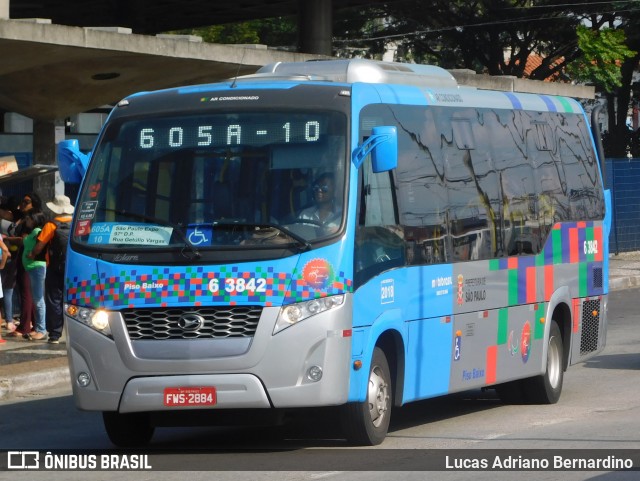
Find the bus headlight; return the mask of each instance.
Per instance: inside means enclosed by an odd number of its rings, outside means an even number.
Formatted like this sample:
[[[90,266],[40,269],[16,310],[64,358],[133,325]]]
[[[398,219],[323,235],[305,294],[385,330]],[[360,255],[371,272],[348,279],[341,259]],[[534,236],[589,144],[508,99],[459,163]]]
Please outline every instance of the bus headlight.
[[[345,295],[336,295],[288,305],[281,308],[276,323],[273,334],[277,333],[288,327],[315,315],[340,306],[344,303]]]
[[[111,333],[109,323],[109,316],[107,311],[100,309],[99,310],[84,307],[80,307],[75,305],[65,304],[65,311],[68,316],[88,326],[105,335],[110,337]]]

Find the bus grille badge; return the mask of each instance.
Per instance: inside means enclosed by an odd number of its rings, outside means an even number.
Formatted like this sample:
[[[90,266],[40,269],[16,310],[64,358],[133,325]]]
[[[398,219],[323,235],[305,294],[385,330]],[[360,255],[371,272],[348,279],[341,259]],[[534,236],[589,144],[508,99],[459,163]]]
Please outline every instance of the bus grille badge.
[[[178,322],[179,327],[186,331],[194,331],[199,329],[204,326],[204,318],[197,314],[191,313],[189,314],[185,314],[181,316]]]

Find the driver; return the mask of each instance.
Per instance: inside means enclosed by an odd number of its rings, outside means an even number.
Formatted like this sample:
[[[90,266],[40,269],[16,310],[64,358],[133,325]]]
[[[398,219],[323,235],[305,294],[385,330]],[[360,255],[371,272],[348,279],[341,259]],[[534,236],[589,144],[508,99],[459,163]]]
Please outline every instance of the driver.
[[[335,185],[333,173],[322,173],[314,182],[312,186],[313,193],[314,205],[302,210],[298,215],[297,219],[301,221],[308,220],[312,224],[321,226],[323,234],[331,234],[336,232],[339,228],[341,220],[342,214],[340,207],[335,201]]]

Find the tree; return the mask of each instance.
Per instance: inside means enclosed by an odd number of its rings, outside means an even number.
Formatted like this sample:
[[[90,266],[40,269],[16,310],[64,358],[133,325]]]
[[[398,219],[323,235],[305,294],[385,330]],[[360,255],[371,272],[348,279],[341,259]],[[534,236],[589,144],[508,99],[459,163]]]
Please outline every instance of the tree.
[[[573,62],[567,66],[567,71],[575,81],[586,83],[595,83],[603,92],[609,92],[622,85],[622,76],[620,66],[625,59],[633,57],[636,53],[626,46],[626,36],[624,31],[608,28],[592,29],[580,24],[577,29],[578,45],[582,55]]]
[[[605,152],[608,157],[625,157],[631,149],[633,155],[639,154],[637,147],[638,132],[634,133],[627,127],[627,120],[631,104],[638,101],[633,99],[633,75],[637,70],[640,59],[640,35],[637,30],[637,25],[640,18],[636,2],[611,2],[607,10],[601,11],[597,8],[583,18],[591,27],[589,32],[585,27],[578,32],[580,47],[583,55],[572,70],[573,75],[584,81],[590,79],[607,102],[608,123],[609,129],[604,142]]]
[[[529,78],[541,80],[562,72],[565,66],[579,56],[575,32],[580,19],[574,15],[567,15],[566,2],[560,8],[556,0],[541,0],[534,8],[529,0],[432,0],[427,4],[420,0],[405,0],[371,8],[386,22],[374,35],[363,41],[378,51],[383,43],[394,40],[404,54],[403,60],[437,64],[445,68],[465,68],[494,75],[511,75],[522,78],[526,76],[527,59],[533,52],[543,58],[541,65],[528,74]]]
[[[580,25],[577,31],[579,47],[582,53],[581,57],[568,66],[567,70],[575,80],[587,83],[593,83],[606,99],[609,106],[608,113],[609,132],[604,141],[607,156],[618,157],[626,156],[627,151],[630,147],[631,133],[627,127],[627,117],[631,94],[630,84],[632,75],[638,63],[637,53],[629,48],[626,43],[627,39],[624,30],[601,27],[597,29]]]
[[[419,0],[408,0],[389,3],[363,13],[370,18],[384,18],[385,22],[379,22],[375,31],[366,31],[359,41],[354,35],[338,38],[342,43],[352,49],[369,47],[369,52],[382,52],[385,44],[392,41],[397,44],[402,60],[436,64],[446,68],[465,68],[494,75],[505,75],[542,80],[550,78],[594,84],[608,100],[609,132],[606,148],[611,155],[624,156],[629,146],[630,132],[626,125],[629,107],[633,95],[632,80],[640,59],[640,33],[637,28],[640,18],[637,2],[629,1],[610,2],[575,0],[540,0],[534,4],[528,0],[432,0],[427,4]],[[534,54],[542,58],[539,66],[529,73],[526,69],[527,59]]]
[[[202,37],[204,42],[230,44],[263,44],[291,49],[294,49],[297,42],[297,28],[296,19],[292,17],[277,17],[268,19],[248,21],[230,24],[218,25],[168,32],[173,34],[194,35]]]
[[[637,28],[640,18],[637,1],[608,2],[577,0],[540,0],[534,3],[529,0],[400,0],[377,4],[364,9],[338,9],[334,16],[334,55],[344,57],[380,58],[387,47],[393,42],[399,54],[398,60],[435,64],[447,68],[466,68],[492,75],[509,75],[540,80],[549,79],[593,83],[608,101],[609,133],[605,147],[610,155],[624,156],[629,148],[630,134],[626,124],[629,106],[633,98],[632,79],[640,58],[640,33]],[[261,43],[294,49],[297,42],[297,22],[294,16],[188,30],[180,32],[201,35],[206,41],[222,43]],[[527,68],[527,59],[536,54],[542,61],[534,70]]]

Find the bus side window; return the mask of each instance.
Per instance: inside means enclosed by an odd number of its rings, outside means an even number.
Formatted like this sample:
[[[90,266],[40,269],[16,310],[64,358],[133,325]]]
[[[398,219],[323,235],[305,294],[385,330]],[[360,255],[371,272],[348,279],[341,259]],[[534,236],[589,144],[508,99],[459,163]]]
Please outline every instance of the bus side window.
[[[355,250],[355,283],[357,287],[376,275],[392,268],[405,265],[404,256],[405,244],[402,229],[398,224],[397,208],[392,187],[392,172],[385,172],[377,174],[372,173],[370,159],[363,164],[361,179],[359,224],[356,231]]]
[[[394,117],[401,126],[398,136],[399,152],[398,167],[395,172],[395,181],[400,223],[403,229],[406,248],[406,261],[408,265],[418,265],[445,263],[450,257],[447,195],[447,187],[444,181],[444,169],[441,151],[441,140],[442,130],[433,108],[416,110],[415,108],[397,107],[394,111]],[[468,123],[461,122],[459,142],[468,146],[473,140],[468,132],[463,131]]]

